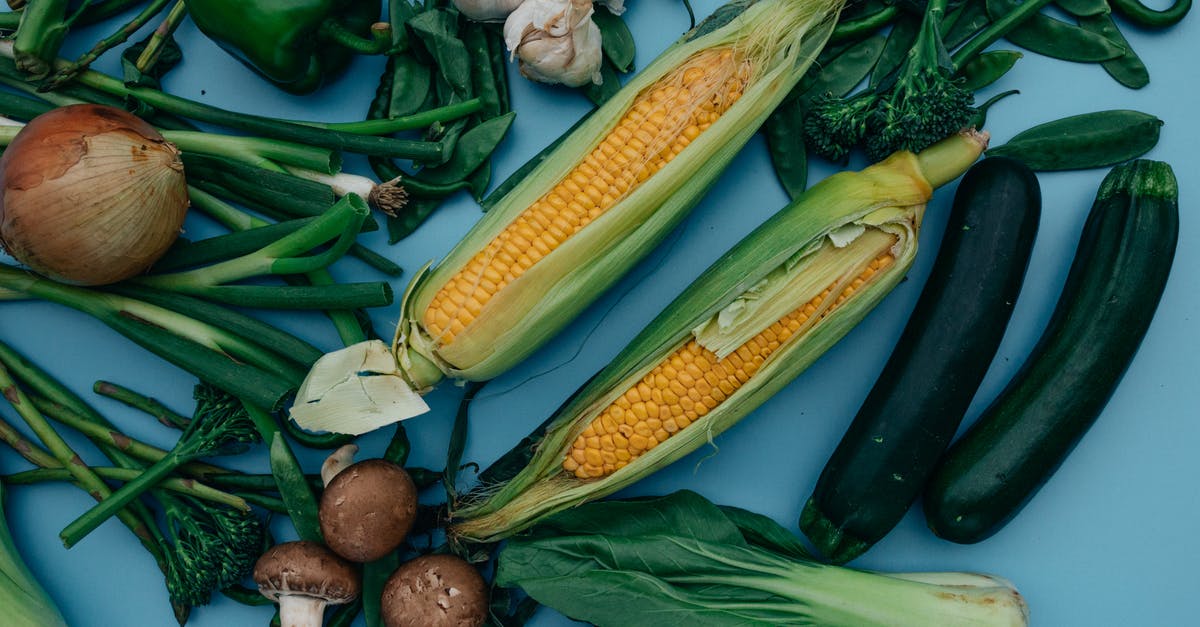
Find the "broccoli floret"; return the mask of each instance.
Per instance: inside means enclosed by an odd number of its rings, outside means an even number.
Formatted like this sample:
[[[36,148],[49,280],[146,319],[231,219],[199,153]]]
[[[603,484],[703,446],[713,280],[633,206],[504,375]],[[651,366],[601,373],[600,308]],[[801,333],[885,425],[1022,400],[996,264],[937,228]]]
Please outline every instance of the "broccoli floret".
[[[804,128],[806,143],[819,155],[835,162],[845,161],[852,148],[862,142],[868,131],[868,124],[876,99],[874,94],[864,92],[855,98],[841,98],[828,93],[817,97],[811,105],[810,114],[805,117]]]
[[[855,146],[863,146],[872,161],[878,161],[899,150],[919,151],[962,129],[975,113],[973,93],[963,89],[953,77],[953,68],[941,39],[939,24],[946,8],[946,0],[931,0],[927,6],[920,32],[904,63],[893,79],[848,98],[840,98],[827,94],[814,100],[804,124],[807,143],[820,155],[834,161],[842,161]]]

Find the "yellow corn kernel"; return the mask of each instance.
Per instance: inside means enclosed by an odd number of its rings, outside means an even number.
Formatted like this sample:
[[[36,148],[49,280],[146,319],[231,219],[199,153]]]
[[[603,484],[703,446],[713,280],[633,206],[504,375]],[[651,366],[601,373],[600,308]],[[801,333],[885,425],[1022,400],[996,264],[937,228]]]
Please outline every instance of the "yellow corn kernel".
[[[748,381],[768,357],[800,329],[803,320],[816,313],[837,287],[839,282],[835,282],[819,294],[749,340],[724,359],[700,345],[693,339],[663,361],[619,399],[627,403],[629,395],[636,394],[638,399],[660,393],[665,406],[659,408],[663,419],[640,416],[638,411],[628,412],[614,403],[594,418],[583,433],[598,432],[607,424],[621,424],[630,431],[629,437],[613,438],[615,460],[631,461],[706,414]],[[602,458],[600,446],[593,447],[591,438],[578,437],[562,463],[563,470],[581,479],[601,478],[615,472],[619,466]],[[890,253],[884,253],[839,291],[832,305],[823,312],[825,316],[849,297],[869,278],[895,260]],[[597,463],[581,464],[580,459],[601,461]],[[636,423],[628,424],[630,414],[636,417]]]
[[[682,151],[729,108],[745,87],[750,67],[727,49],[710,49],[698,53],[642,93],[605,139],[553,188],[513,221],[437,292],[423,316],[423,324],[432,337],[446,346],[477,317],[493,296],[552,251],[620,201]],[[491,274],[503,280],[482,281]]]

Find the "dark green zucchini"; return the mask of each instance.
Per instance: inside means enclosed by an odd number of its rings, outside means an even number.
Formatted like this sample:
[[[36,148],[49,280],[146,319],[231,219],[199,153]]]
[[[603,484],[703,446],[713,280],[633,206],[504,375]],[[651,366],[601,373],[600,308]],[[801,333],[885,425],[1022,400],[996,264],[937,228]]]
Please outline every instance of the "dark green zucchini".
[[[843,563],[860,555],[892,529],[910,508],[954,435],[999,346],[1024,278],[1040,219],[1040,192],[1036,175],[1017,160],[1001,157],[984,159],[969,170],[958,187],[942,244],[919,300],[887,364],[824,469],[801,516],[800,527],[820,551],[835,563]]]
[[[1088,217],[1062,292],[1044,333],[1017,375],[971,428],[949,450],[932,477],[923,499],[928,525],[941,538],[970,544],[988,538],[1010,520],[1049,478],[1101,413],[1135,354],[1151,322],[1168,277],[1178,237],[1178,190],[1173,172],[1166,163],[1140,160],[1114,168],[1104,179]]]

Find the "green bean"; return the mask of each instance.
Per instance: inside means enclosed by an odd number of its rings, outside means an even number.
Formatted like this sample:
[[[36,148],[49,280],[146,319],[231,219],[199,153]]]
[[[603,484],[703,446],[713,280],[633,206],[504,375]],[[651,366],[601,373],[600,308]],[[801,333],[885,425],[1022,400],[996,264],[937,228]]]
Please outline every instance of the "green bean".
[[[874,89],[901,67],[908,52],[915,42],[920,24],[920,19],[909,15],[903,15],[894,24],[870,77],[869,88]]]
[[[804,104],[799,98],[782,104],[767,119],[763,127],[771,160],[778,179],[790,198],[794,199],[804,192],[807,186],[808,166],[803,130]]]
[[[1103,37],[1066,22],[1039,13],[1031,15],[1021,24],[1012,29],[1004,36],[1012,43],[1042,55],[1062,60],[1086,63],[1100,62],[1118,58],[1124,54],[1125,48]],[[1016,10],[1022,4],[1014,0],[987,0],[988,13],[995,19]]]
[[[593,20],[599,28],[602,36],[602,48],[604,56],[611,62],[617,71],[625,73],[632,71],[635,55],[635,43],[632,35],[624,21],[619,17],[610,12],[605,6],[598,6],[593,14]]]
[[[1006,156],[1022,161],[1035,171],[1050,171],[1080,169],[1109,166],[1141,156],[1156,145],[1163,122],[1155,116],[1133,110],[1109,110],[1068,117],[1035,126],[1016,135],[1005,144],[987,151],[989,155]]]
[[[465,132],[457,143],[451,159],[441,166],[421,170],[421,179],[436,184],[445,184],[464,179],[481,166],[491,154],[507,132],[516,113],[510,112],[501,116],[483,122]]]
[[[1117,25],[1109,14],[1098,15],[1079,18],[1079,24],[1081,28],[1100,35],[1125,47],[1126,52],[1122,57],[1103,62],[1102,66],[1107,73],[1119,83],[1132,89],[1139,89],[1149,84],[1150,79],[1148,70],[1135,51],[1125,38]]]
[[[968,0],[962,7],[958,16],[950,27],[944,31],[943,42],[947,49],[955,48],[989,25],[991,21],[987,13],[985,0]]]
[[[958,75],[963,78],[962,89],[972,92],[977,91],[995,82],[1008,72],[1023,55],[1018,51],[998,50],[983,53],[973,59],[964,66],[958,70]]]
[[[1107,0],[1054,0],[1054,3],[1064,11],[1076,17],[1086,17],[1111,13]]]
[[[1160,11],[1149,8],[1137,0],[1111,0],[1112,7],[1119,13],[1137,25],[1149,28],[1164,28],[1177,24],[1189,13],[1193,0],[1175,0],[1171,7]]]
[[[994,95],[976,108],[976,113],[969,122],[969,126],[973,128],[980,129],[985,128],[987,113],[994,104],[1009,96],[1019,94],[1019,90],[1010,90]]]
[[[275,431],[271,439],[269,459],[273,474],[279,487],[279,491],[293,525],[301,539],[317,542],[323,541],[317,515],[318,507],[317,500],[300,468],[299,464],[286,442],[282,433]]]
[[[602,62],[600,70],[602,83],[598,84],[591,83],[581,88],[585,96],[597,107],[608,101],[622,87],[617,71],[611,62],[606,59]]]

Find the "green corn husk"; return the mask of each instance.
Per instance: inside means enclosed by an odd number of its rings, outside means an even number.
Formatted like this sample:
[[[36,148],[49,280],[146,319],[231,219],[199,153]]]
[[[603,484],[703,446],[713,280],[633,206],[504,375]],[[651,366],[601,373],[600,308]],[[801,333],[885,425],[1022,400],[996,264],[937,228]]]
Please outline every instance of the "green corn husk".
[[[376,392],[385,386],[399,398],[410,394],[400,388],[426,391],[444,377],[478,381],[490,379],[513,367],[560,331],[660,243],[686,215],[802,76],[825,44],[844,0],[739,0],[726,5],[658,57],[577,128],[517,186],[492,207],[445,259],[415,275],[401,303],[401,317],[391,349],[398,365],[360,375],[340,370],[329,374],[319,362],[312,376],[320,382],[303,390],[292,416],[305,427],[356,432],[356,420],[375,429],[385,413],[394,421],[427,411],[419,397],[405,409],[384,399],[388,412],[379,411],[380,397],[351,402],[343,389],[363,386],[355,378],[384,376],[397,382],[372,382]],[[678,156],[584,228],[567,239],[489,301],[478,316],[450,343],[440,346],[423,327],[422,319],[436,293],[520,214],[548,192],[604,139],[642,92],[697,53],[716,47],[735,48],[753,67],[742,96]],[[351,359],[329,359],[344,364],[365,362],[362,353],[378,354],[380,347],[358,350]],[[325,393],[335,393],[340,403],[336,409],[320,408]]]
[[[955,179],[977,158],[986,145],[987,135],[968,130],[915,155],[904,151],[860,172],[842,172],[822,181],[760,226],[705,271],[608,365],[528,438],[481,476],[481,485],[453,506],[450,537],[467,542],[492,542],[508,537],[550,514],[615,492],[701,447],[741,419],[796,377],[863,319],[903,277],[915,258],[921,216],[934,188]],[[839,305],[828,310],[774,351],[747,382],[706,414],[605,478],[578,479],[564,471],[561,463],[575,440],[599,413],[692,337],[713,352],[735,347],[809,300],[822,287],[854,277],[880,253],[878,239],[881,234],[896,238],[890,249],[895,261],[876,274]],[[832,257],[814,254],[821,249],[845,251]]]
[[[5,519],[3,507],[4,487],[0,481],[0,610],[4,617],[0,622],[13,627],[48,627],[65,626],[66,622],[53,602],[31,573],[18,553]]]

